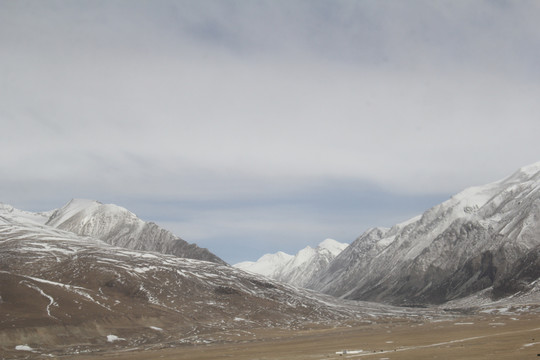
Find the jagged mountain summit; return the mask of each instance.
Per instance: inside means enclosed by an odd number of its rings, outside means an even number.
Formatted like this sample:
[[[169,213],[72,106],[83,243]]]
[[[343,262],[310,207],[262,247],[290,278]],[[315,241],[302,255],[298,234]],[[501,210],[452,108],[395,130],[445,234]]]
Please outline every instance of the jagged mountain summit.
[[[151,251],[183,257],[197,259],[225,264],[223,260],[208,250],[187,242],[170,232],[151,222],[146,222],[140,219],[136,215],[124,208],[113,204],[103,204],[97,201],[84,199],[73,199],[61,208],[44,213],[33,213],[19,210],[7,205],[2,205],[5,214],[9,213],[13,217],[29,220],[63,230],[69,231],[78,235],[94,237],[115,246],[136,250]]]
[[[80,354],[108,349],[137,349],[166,347],[227,341],[250,340],[248,329],[276,327],[294,328],[308,324],[370,319],[388,315],[406,316],[402,310],[378,305],[343,301],[331,297],[300,289],[225,265],[152,252],[132,250],[114,246],[96,238],[83,236],[45,224],[45,216],[22,212],[7,206],[0,206],[0,320],[0,357],[13,358],[29,358],[27,353],[17,352],[17,346],[32,349],[30,355],[37,357],[49,357]]]
[[[368,230],[339,255],[334,260],[319,278],[310,280],[308,287],[339,297],[384,302],[403,305],[422,304],[437,304],[479,293],[494,299],[529,292],[540,276],[540,162],[523,168],[507,178],[486,185],[469,188],[427,211],[423,214],[391,228],[376,228]]]
[[[255,262],[244,262],[233,265],[241,269],[266,276],[298,287],[304,287],[313,279],[319,277],[337,255],[341,253],[348,245],[332,239],[326,239],[315,248],[309,246],[299,251],[295,256],[280,252],[263,255],[260,259]]]

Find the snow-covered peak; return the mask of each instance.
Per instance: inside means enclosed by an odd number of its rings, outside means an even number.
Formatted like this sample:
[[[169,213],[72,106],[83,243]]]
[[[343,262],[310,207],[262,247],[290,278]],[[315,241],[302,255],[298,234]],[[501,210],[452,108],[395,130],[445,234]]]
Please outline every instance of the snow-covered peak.
[[[330,253],[336,256],[344,250],[344,249],[349,245],[345,243],[341,243],[333,239],[326,239],[318,245],[318,248],[323,249],[330,251]]]
[[[536,162],[536,163],[531,164],[523,167],[518,170],[518,174],[519,173],[532,177],[540,173],[540,162]]]
[[[244,262],[233,265],[240,269],[270,277],[296,286],[303,287],[309,282],[311,278],[321,271],[325,269],[332,260],[349,245],[340,243],[332,239],[326,239],[315,248],[308,246],[302,249],[294,256],[281,252],[265,255],[255,262]]]
[[[97,217],[105,218],[116,218],[129,219],[133,222],[142,222],[133,213],[122,207],[111,204],[103,204],[100,202],[94,200],[84,199],[73,199],[54,213],[46,224],[57,227],[64,223],[68,222],[72,219],[76,218],[79,226],[83,226]]]
[[[273,257],[274,261],[285,261],[290,260],[293,256],[284,252],[280,251],[276,252],[278,253],[273,254],[272,259]],[[269,254],[267,254],[260,258],[262,259],[272,256]]]
[[[506,197],[505,193],[517,193],[522,191],[525,187],[529,187],[531,191],[540,187],[540,162],[523,167],[508,177],[485,185],[470,187],[453,196],[445,202],[435,207],[434,209],[441,209],[452,215],[448,218],[452,220],[463,217],[475,218],[479,212],[483,207],[488,208],[498,207],[501,197]],[[482,216],[486,215],[482,213]],[[432,209],[427,212],[434,210]]]
[[[11,213],[14,209],[13,206],[6,204],[0,202],[0,214],[4,214],[3,215]]]
[[[62,208],[81,209],[82,209],[94,206],[98,206],[102,204],[102,203],[96,200],[80,198],[73,198]]]
[[[0,203],[0,215],[19,222],[30,222],[40,224],[45,224],[51,215],[53,211],[47,212],[40,212],[36,213],[17,209],[10,205],[2,203]]]
[[[273,254],[266,254],[262,256],[262,257],[258,259],[257,263],[266,263],[271,264],[278,265],[287,261],[288,261],[293,258],[293,255],[291,255],[281,251],[279,251]]]
[[[319,244],[316,248],[313,248],[309,245],[299,251],[294,257],[292,261],[292,265],[298,265],[314,260],[312,259],[320,254],[329,252],[332,257],[339,255],[349,244],[339,242],[335,240],[331,239],[326,239]]]
[[[310,262],[317,254],[318,253],[316,249],[315,249],[310,246],[306,246],[306,247],[302,249],[286,264],[286,268],[282,269],[282,273],[286,271],[286,269],[295,268],[297,268],[301,266],[306,263]]]
[[[293,258],[294,256],[280,251],[273,254],[265,254],[255,262],[249,261],[239,263],[234,265],[234,267],[247,271],[254,273],[259,274],[270,277],[273,277],[274,273],[283,267],[287,262]]]
[[[538,163],[531,164],[523,167],[508,177],[498,182],[506,185],[510,184],[523,183],[527,182],[536,181],[537,182],[540,178],[540,162],[536,162]]]

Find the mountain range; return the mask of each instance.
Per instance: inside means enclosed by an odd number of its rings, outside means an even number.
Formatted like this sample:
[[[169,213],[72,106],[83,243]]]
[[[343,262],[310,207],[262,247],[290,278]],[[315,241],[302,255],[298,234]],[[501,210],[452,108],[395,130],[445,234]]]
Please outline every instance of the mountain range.
[[[468,188],[422,214],[390,228],[373,228],[368,230],[342,251],[333,255],[330,261],[321,266],[320,256],[301,256],[301,253],[317,253],[307,247],[295,257],[282,253],[265,255],[255,263],[241,263],[236,266],[296,285],[315,290],[341,298],[381,302],[409,306],[423,306],[442,303],[481,294],[483,298],[492,300],[537,291],[537,281],[540,276],[540,162],[522,168],[507,178],[485,185]],[[299,258],[303,258],[302,266],[292,266]]]
[[[402,310],[381,305],[344,301],[310,291],[301,289],[223,264],[145,250],[135,250],[118,245],[137,246],[134,240],[111,245],[115,240],[98,238],[87,234],[112,234],[113,239],[136,239],[146,225],[122,209],[77,199],[58,211],[43,213],[24,212],[7,205],[0,205],[0,358],[50,357],[81,354],[109,349],[140,349],[202,344],[226,341],[252,340],[249,329],[279,327],[295,329],[310,324],[350,321],[370,321],[380,316],[407,316]],[[124,231],[116,225],[110,226],[104,214],[112,217],[112,223],[124,222],[129,224]]]
[[[10,214],[12,218],[26,219],[58,229],[68,231],[81,236],[87,236],[102,240],[112,245],[134,250],[151,251],[183,257],[208,261],[225,264],[223,260],[208,250],[189,243],[170,232],[151,222],[146,222],[140,219],[136,215],[124,208],[113,204],[103,204],[97,201],[84,199],[73,199],[61,208],[41,213],[33,213],[19,210],[5,204],[0,204],[0,210],[5,214]]]
[[[490,298],[495,299],[531,290],[540,274],[540,162],[523,168],[505,179],[481,186],[469,188],[418,216],[388,229],[380,228],[371,229],[362,235],[337,257],[317,280],[310,283],[308,287],[343,298],[379,301],[402,305],[413,304],[438,304],[488,290]]]
[[[243,270],[267,276],[273,279],[280,281],[299,287],[306,287],[307,284],[316,279],[324,272],[337,255],[341,253],[348,245],[332,239],[326,239],[315,248],[308,246],[301,250],[295,255],[290,255],[283,252],[278,252],[274,254],[267,254],[263,256],[255,262],[243,262],[233,265],[236,267]]]
[[[263,256],[256,262],[245,262],[232,267],[209,251],[187,242],[154,224],[143,221],[125,208],[75,198],[60,209],[39,213],[26,212],[0,202],[0,356],[8,358],[27,358],[28,354],[51,357],[115,349],[141,349],[227,341],[250,341],[249,329],[279,327],[300,328],[317,324],[341,324],[353,321],[365,323],[391,317],[426,316],[418,307],[430,307],[425,311],[443,312],[447,309],[476,307],[488,304],[538,304],[540,298],[540,162],[523,168],[506,178],[486,185],[468,188],[422,214],[390,228],[371,228],[349,245],[328,239],[315,248],[307,247],[293,256],[280,252]]]

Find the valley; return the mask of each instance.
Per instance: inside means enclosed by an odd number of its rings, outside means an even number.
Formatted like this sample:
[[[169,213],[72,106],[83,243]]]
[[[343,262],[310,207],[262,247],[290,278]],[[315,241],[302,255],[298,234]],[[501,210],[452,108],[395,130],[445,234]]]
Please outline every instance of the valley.
[[[292,360],[325,359],[400,359],[404,360],[423,359],[534,359],[540,351],[540,314],[537,309],[533,312],[525,311],[446,317],[432,320],[387,318],[371,323],[335,324],[335,328],[313,324],[303,329],[293,330],[276,328],[252,329],[248,331],[218,332],[207,336],[209,344],[193,344],[170,347],[167,343],[135,349],[119,349],[114,347],[92,355],[65,356],[61,358],[90,360],[97,359],[141,359],[209,360],[213,359],[264,360],[288,359]]]
[[[442,360],[517,360],[540,359],[540,0],[511,1],[351,0],[0,0],[0,360]]]
[[[231,266],[206,249],[191,244],[152,223],[144,222],[126,209],[89,200],[72,200],[60,209],[34,214],[0,203],[0,359],[219,359],[392,359],[482,359],[533,358],[540,352],[540,163],[523,168],[502,181],[467,189],[421,215],[387,229],[371,228],[349,245],[327,239],[314,249],[309,246],[293,256],[282,253],[266,255],[257,261]]]

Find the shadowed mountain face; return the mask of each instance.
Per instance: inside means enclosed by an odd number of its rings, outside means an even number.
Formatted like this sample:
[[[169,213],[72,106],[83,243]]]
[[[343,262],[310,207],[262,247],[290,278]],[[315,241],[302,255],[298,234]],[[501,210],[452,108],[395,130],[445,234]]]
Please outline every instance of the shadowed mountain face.
[[[526,292],[538,278],[538,257],[540,246],[540,162],[521,169],[508,178],[488,185],[470,188],[456,195],[447,201],[427,211],[422,215],[388,229],[377,228],[367,231],[337,257],[322,276],[307,285],[311,288],[343,298],[386,302],[404,305],[432,303],[437,304],[463,297],[488,289],[494,299],[520,292]]]

